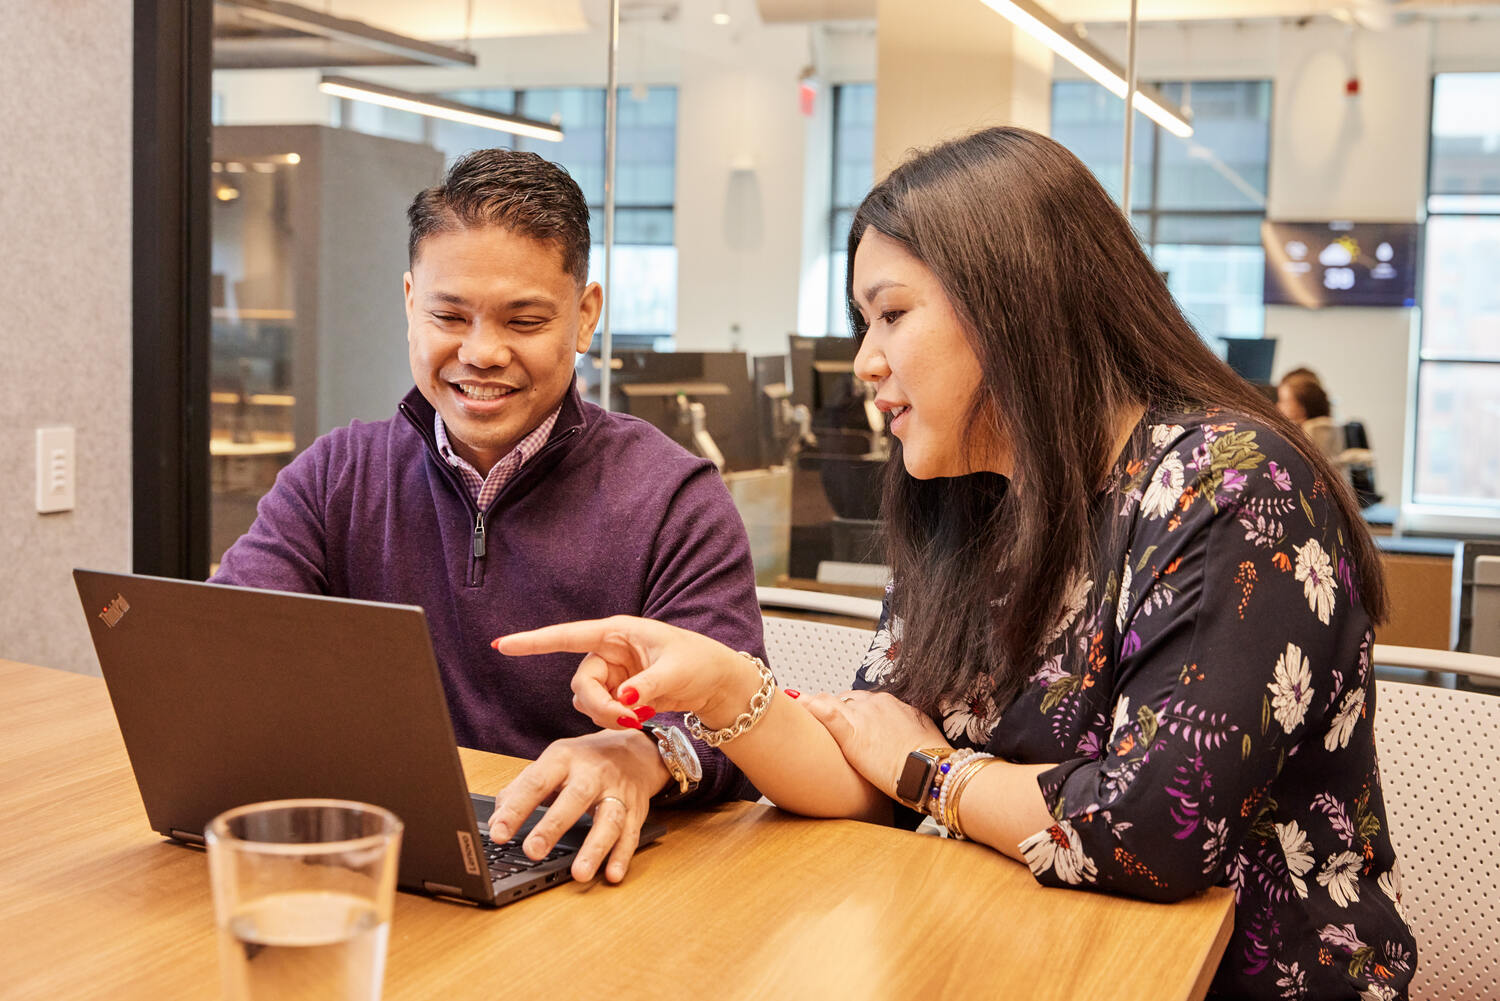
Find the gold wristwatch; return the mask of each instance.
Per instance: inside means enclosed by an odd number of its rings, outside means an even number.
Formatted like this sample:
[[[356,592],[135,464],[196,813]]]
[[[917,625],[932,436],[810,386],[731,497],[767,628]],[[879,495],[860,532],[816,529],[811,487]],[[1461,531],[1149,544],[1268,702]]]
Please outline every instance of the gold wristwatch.
[[[702,766],[694,747],[684,731],[679,727],[661,725],[648,720],[642,723],[641,730],[654,740],[658,751],[675,785],[671,783],[652,800],[658,804],[667,804],[681,799],[697,789],[702,779]]]

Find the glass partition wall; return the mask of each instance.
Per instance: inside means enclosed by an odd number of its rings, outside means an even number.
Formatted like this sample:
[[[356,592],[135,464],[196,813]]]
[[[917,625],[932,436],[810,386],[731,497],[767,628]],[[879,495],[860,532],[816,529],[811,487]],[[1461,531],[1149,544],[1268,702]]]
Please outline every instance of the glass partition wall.
[[[883,425],[853,373],[844,287],[847,231],[855,206],[901,150],[984,124],[1015,121],[1049,132],[1080,156],[1119,197],[1124,102],[1049,56],[1031,113],[1001,113],[902,142],[876,142],[900,110],[916,101],[933,122],[962,94],[878,69],[883,44],[874,3],[863,18],[820,20],[818,11],[740,0],[683,0],[669,4],[623,4],[619,36],[613,273],[607,294],[615,357],[605,362],[598,337],[576,369],[585,396],[640,417],[718,465],[750,531],[759,580],[876,594],[883,579],[873,481],[890,448]],[[247,527],[276,473],[316,436],[355,419],[386,419],[410,384],[401,296],[408,202],[462,153],[489,145],[532,150],[563,165],[579,181],[592,212],[592,278],[603,279],[608,5],[556,4],[524,25],[509,24],[504,10],[484,11],[461,38],[462,20],[370,0],[333,0],[316,11],[412,37],[414,56],[398,67],[350,56],[324,66],[289,65],[274,48],[248,59],[241,40],[220,31],[211,83],[212,155],[203,172],[208,208],[205,397],[208,565]],[[1357,388],[1367,377],[1318,345],[1364,326],[1369,315],[1332,310],[1304,321],[1285,305],[1268,325],[1259,226],[1289,203],[1303,219],[1318,216],[1292,195],[1330,169],[1364,169],[1343,133],[1310,150],[1305,107],[1323,100],[1329,118],[1359,107],[1304,94],[1305,66],[1276,52],[1346,46],[1343,28],[1315,21],[1301,26],[1269,20],[1234,29],[1185,21],[1144,31],[1138,77],[1193,114],[1194,135],[1184,140],[1137,115],[1132,150],[1133,223],[1184,309],[1207,338],[1280,336],[1277,371],[1316,360],[1327,383]],[[1444,430],[1494,396],[1481,283],[1461,278],[1485,261],[1488,144],[1474,116],[1445,110],[1496,74],[1437,87],[1416,460],[1420,497],[1482,497],[1492,469]],[[494,130],[324,92],[319,84],[334,75],[558,129],[559,141]],[[1124,55],[1123,8],[1113,23],[1090,23],[1089,38],[1117,59]],[[1396,432],[1376,443],[1399,469]],[[1398,428],[1418,416],[1390,400]],[[1330,218],[1349,210],[1329,186]],[[1064,20],[1081,5],[1057,0],[1053,12]],[[1385,108],[1373,90],[1365,114]],[[600,399],[603,365],[614,383]],[[1450,183],[1454,163],[1469,180]]]
[[[612,274],[606,294],[614,357],[605,361],[599,334],[576,368],[585,399],[647,420],[684,447],[716,462],[746,523],[761,584],[803,582],[876,594],[884,578],[875,547],[872,478],[887,453],[884,425],[853,376],[843,289],[848,217],[872,181],[874,35],[869,25],[764,22],[755,4],[688,1],[664,11],[623,4],[619,40]],[[339,0],[322,11],[474,55],[473,65],[308,67],[238,61],[214,72],[211,202],[210,563],[248,527],[278,472],[317,436],[354,419],[383,420],[409,386],[400,291],[406,245],[405,206],[462,154],[484,146],[528,150],[561,164],[580,184],[591,212],[591,280],[603,281],[608,19],[583,22],[560,10],[555,24],[512,36],[500,17],[488,37],[432,38],[421,15],[393,15],[391,6]],[[560,139],[508,133],[319,90],[321,80],[333,75],[557,127]],[[238,55],[244,40],[220,35],[217,43]],[[608,363],[614,385],[601,399],[601,373]],[[838,66],[817,57],[831,38]]]

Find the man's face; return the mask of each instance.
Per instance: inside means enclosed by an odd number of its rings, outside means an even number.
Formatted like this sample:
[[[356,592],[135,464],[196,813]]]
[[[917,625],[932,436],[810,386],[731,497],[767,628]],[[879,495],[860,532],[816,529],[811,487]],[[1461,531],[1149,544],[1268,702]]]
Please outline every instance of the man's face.
[[[582,287],[564,267],[560,247],[495,225],[436,234],[423,240],[411,270],[404,277],[410,365],[415,384],[443,419],[453,449],[484,474],[559,404],[573,380],[576,354],[587,350],[600,312],[602,293],[597,282]]]

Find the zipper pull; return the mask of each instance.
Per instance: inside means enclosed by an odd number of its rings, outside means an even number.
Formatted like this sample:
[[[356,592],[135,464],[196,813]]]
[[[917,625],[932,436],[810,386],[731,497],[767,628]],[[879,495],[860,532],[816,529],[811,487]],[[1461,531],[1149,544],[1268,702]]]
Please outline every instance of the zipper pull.
[[[477,513],[472,538],[472,554],[474,558],[479,559],[484,558],[486,554],[486,543],[483,513]]]

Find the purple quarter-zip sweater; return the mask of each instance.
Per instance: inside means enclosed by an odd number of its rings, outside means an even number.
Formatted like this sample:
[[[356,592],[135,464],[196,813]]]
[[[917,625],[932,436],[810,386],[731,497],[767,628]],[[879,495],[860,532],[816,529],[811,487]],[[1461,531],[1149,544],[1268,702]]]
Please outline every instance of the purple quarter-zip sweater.
[[[452,468],[440,459],[433,438],[433,407],[413,388],[391,419],[339,428],[319,438],[280,473],[249,531],[226,552],[214,582],[418,605],[426,610],[458,744],[534,759],[552,740],[596,731],[594,723],[572,708],[569,681],[581,657],[568,653],[519,658],[501,656],[488,645],[495,637],[559,622],[625,613],[670,622],[764,657],[761,621],[745,528],[716,469],[639,419],[606,412],[569,392],[548,442],[503,488],[482,514]],[[698,743],[705,776],[694,802],[751,794],[752,788],[722,754]]]

